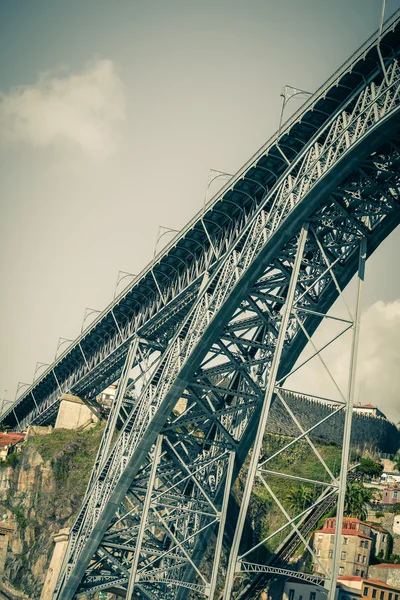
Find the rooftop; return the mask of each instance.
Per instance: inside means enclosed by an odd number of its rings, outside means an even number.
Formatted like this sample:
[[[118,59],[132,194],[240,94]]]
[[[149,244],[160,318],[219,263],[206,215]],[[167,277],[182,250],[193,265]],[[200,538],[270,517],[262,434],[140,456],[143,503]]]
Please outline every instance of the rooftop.
[[[383,563],[379,564],[373,565],[374,568],[393,568],[400,569],[400,564],[394,563],[392,564],[388,563]]]
[[[25,433],[16,433],[12,432],[10,433],[4,432],[0,432],[0,448],[9,447],[7,446],[13,445],[25,439]]]
[[[355,536],[363,538],[370,540],[372,539],[371,537],[367,535],[362,533],[358,530],[346,529],[342,528],[342,535],[349,536]],[[318,530],[314,533],[331,534],[335,534],[336,532],[336,528],[324,528],[319,530]]]
[[[365,580],[364,581],[364,585],[367,585],[372,584],[380,587],[384,587],[390,589],[399,590],[400,588],[397,587],[393,585],[390,585],[379,580],[373,579],[367,579]]]

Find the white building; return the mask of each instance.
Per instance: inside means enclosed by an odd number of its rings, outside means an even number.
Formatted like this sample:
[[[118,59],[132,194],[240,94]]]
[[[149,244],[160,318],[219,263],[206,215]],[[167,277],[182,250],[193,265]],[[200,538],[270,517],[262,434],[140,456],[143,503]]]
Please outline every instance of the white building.
[[[380,417],[386,419],[386,415],[382,412],[375,406],[369,403],[365,404],[361,404],[360,402],[357,404],[353,405],[353,412],[367,416],[374,417]]]
[[[328,591],[327,589],[313,584],[307,581],[295,578],[291,578],[286,581],[283,594],[283,600],[326,600]],[[353,576],[344,576],[338,578],[336,594],[336,600],[360,600],[363,581],[361,577]]]

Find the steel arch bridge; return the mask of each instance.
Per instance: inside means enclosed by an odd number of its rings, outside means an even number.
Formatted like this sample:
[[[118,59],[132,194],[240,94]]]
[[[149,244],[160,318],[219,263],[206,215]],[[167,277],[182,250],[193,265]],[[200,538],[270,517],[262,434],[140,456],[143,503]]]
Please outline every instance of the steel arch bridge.
[[[338,521],[341,515],[347,472],[354,378],[352,368],[348,394],[336,401],[334,413],[345,413],[341,472],[333,474],[311,440],[312,432],[321,422],[306,430],[293,413],[284,384],[305,346],[342,290],[358,271],[360,290],[366,259],[400,222],[399,170],[400,156],[400,16],[397,12],[377,35],[368,40],[239,171],[205,207],[64,352],[0,419],[14,429],[53,421],[61,394],[70,391],[90,403],[108,384],[119,379],[118,389],[79,515],[72,528],[54,599],[67,600],[91,591],[110,590],[124,596],[163,600],[212,597],[223,589],[225,600],[235,596],[235,575],[274,569],[251,558],[253,551],[263,552],[263,542],[253,546],[245,537],[250,494],[258,477],[284,516],[284,524],[277,529],[282,544],[289,529],[299,533],[298,524],[329,495],[338,495]],[[300,441],[307,442],[325,471],[324,480],[311,480],[301,474],[285,476],[319,488],[314,503],[298,514],[290,512],[274,491],[273,478],[284,476],[267,463]],[[273,455],[260,461],[259,455],[271,403],[280,401],[299,428],[299,436]],[[361,295],[355,313],[342,325],[353,332],[352,360],[355,364]],[[330,573],[322,569],[312,580],[329,582],[334,594],[340,543]],[[230,493],[242,465],[247,473],[242,495]],[[182,397],[187,403],[182,413],[173,409]]]

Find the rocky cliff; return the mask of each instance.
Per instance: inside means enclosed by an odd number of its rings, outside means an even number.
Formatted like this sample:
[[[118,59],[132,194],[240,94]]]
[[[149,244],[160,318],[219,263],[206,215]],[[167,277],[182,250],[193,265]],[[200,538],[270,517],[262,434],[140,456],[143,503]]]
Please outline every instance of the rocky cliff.
[[[48,428],[35,428],[22,447],[20,453],[11,455],[6,464],[0,462],[0,509],[5,523],[15,530],[10,534],[2,583],[0,587],[0,597],[14,599],[26,598],[39,599],[45,576],[53,550],[52,536],[62,528],[70,526],[78,510],[90,473],[96,452],[102,433],[102,427],[98,425],[92,429],[81,433],[62,429],[49,432]]]

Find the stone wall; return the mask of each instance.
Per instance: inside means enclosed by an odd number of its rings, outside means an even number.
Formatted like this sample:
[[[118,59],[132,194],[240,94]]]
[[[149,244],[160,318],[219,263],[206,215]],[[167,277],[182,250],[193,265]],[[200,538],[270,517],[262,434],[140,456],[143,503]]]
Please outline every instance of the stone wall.
[[[385,453],[391,454],[396,452],[400,445],[400,433],[395,425],[383,418],[366,416],[361,414],[353,413],[352,436],[351,441],[353,446],[362,449],[373,448]],[[293,413],[306,430],[316,423],[334,412],[337,406],[321,401],[314,400],[307,397],[285,392],[285,400]],[[279,399],[277,397],[271,408],[269,422],[269,432],[275,433],[298,436],[299,430]],[[311,435],[341,444],[344,424],[344,412],[340,411],[315,429]]]
[[[389,585],[394,586],[400,588],[400,565],[395,565],[386,567],[383,565],[374,565],[369,567],[369,577],[372,579],[377,579]]]

